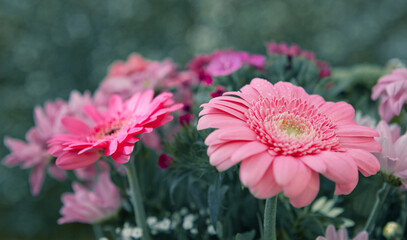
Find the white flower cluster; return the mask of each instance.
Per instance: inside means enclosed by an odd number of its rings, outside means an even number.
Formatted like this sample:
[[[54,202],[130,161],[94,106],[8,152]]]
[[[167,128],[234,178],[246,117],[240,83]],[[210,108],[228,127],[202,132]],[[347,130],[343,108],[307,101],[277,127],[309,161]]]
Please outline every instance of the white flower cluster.
[[[142,237],[143,233],[142,229],[139,227],[132,227],[126,222],[123,227],[123,229],[117,228],[116,227],[116,232],[117,234],[121,234],[121,239],[124,240],[128,240],[139,239]]]

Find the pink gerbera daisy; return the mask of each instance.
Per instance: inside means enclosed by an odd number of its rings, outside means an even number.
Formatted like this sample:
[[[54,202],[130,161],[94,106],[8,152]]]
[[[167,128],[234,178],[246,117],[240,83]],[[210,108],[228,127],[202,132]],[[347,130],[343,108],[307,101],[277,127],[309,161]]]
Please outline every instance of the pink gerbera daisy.
[[[156,128],[172,120],[172,116],[169,113],[181,108],[183,104],[173,104],[172,93],[162,93],[153,99],[154,94],[153,90],[148,90],[142,93],[137,93],[127,101],[123,102],[119,96],[115,95],[111,98],[108,108],[102,115],[93,105],[88,105],[84,107],[85,114],[92,119],[95,124],[91,126],[76,118],[72,117],[66,117],[62,119],[62,123],[69,133],[54,136],[49,142],[51,147],[49,152],[57,157],[56,163],[60,168],[67,169],[74,169],[84,167],[98,160],[103,152],[105,156],[111,156],[113,160],[119,163],[124,163],[128,162],[135,143],[141,139],[134,135],[149,132]]]
[[[219,128],[206,137],[205,144],[209,146],[207,151],[212,165],[216,166],[219,171],[223,171],[240,162],[240,181],[249,188],[253,195],[259,198],[270,198],[282,190],[294,206],[301,207],[310,204],[317,194],[319,189],[319,172],[336,183],[335,194],[348,194],[356,187],[358,180],[358,169],[365,177],[374,174],[380,169],[379,161],[369,152],[379,152],[381,148],[374,138],[379,135],[376,131],[367,127],[357,125],[353,119],[354,115],[354,110],[352,106],[344,102],[327,102],[321,97],[317,95],[309,95],[301,88],[286,82],[280,82],[274,85],[264,79],[252,79],[251,84],[245,86],[238,92],[228,92],[204,105],[197,128],[200,130],[208,128]]]

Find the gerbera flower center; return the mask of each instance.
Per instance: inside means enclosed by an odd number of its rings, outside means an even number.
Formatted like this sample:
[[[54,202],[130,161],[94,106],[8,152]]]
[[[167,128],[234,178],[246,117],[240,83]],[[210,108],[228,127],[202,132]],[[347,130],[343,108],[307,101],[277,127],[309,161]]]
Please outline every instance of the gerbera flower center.
[[[119,131],[123,128],[123,126],[127,125],[128,122],[126,121],[115,121],[113,122],[107,123],[99,125],[95,127],[95,138],[99,140],[100,139],[105,139],[106,137],[115,136],[116,136]]]
[[[339,145],[339,140],[336,136],[336,126],[329,118],[319,112],[316,107],[306,102],[299,99],[294,99],[289,101],[284,98],[274,98],[272,99],[262,98],[250,108],[247,114],[247,122],[252,130],[257,134],[259,140],[270,147],[270,151],[280,154],[287,155],[305,155],[315,153],[324,150],[335,148]]]

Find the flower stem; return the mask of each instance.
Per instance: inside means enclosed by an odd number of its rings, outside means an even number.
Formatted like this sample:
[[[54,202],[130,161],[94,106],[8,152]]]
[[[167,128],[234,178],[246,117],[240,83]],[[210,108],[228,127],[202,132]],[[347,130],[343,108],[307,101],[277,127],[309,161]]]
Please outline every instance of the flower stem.
[[[102,238],[103,238],[104,235],[103,234],[102,229],[100,224],[93,224],[92,226],[95,237],[96,240],[98,240]]]
[[[366,223],[364,229],[366,231],[370,234],[374,227],[375,223],[375,221],[382,206],[391,188],[391,186],[389,183],[385,182],[384,183],[381,189],[377,192],[376,197],[376,201],[374,206]]]
[[[263,240],[276,240],[276,217],[277,207],[278,195],[275,196],[267,199],[266,202],[264,214],[264,229]]]
[[[137,225],[142,228],[143,233],[142,234],[142,240],[150,240],[151,238],[149,234],[149,230],[146,223],[145,210],[143,205],[141,192],[139,184],[135,167],[133,161],[131,160],[130,162],[125,165],[124,165],[126,169],[127,173],[127,177],[129,182],[131,198],[135,214],[135,220]]]

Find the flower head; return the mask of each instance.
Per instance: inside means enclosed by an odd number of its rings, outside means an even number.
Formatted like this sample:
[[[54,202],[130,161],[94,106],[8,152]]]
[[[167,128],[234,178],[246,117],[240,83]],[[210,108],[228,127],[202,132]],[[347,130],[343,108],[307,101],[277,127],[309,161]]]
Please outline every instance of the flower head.
[[[104,172],[99,175],[98,180],[93,186],[91,190],[77,183],[73,184],[74,193],[66,193],[62,195],[63,206],[60,212],[62,216],[58,221],[59,224],[63,224],[73,222],[77,222],[93,224],[109,218],[115,215],[121,207],[120,193],[116,186],[111,181],[108,172]]]
[[[74,169],[84,167],[91,164],[100,158],[102,151],[105,156],[111,156],[117,163],[124,163],[128,162],[135,143],[141,139],[134,135],[149,132],[156,128],[172,120],[172,116],[169,113],[181,108],[183,104],[173,104],[172,93],[162,93],[153,99],[154,92],[150,89],[142,93],[137,93],[127,101],[123,102],[119,96],[115,95],[111,98],[108,108],[102,115],[93,105],[88,105],[83,108],[86,114],[95,123],[91,126],[76,118],[72,117],[66,117],[62,119],[62,123],[69,133],[55,136],[49,141],[51,147],[49,151],[51,154],[57,157],[56,163],[60,168],[67,169]]]
[[[212,84],[212,77],[229,75],[241,68],[244,65],[246,65],[262,70],[264,67],[266,60],[264,56],[255,54],[251,55],[248,53],[243,51],[227,50],[217,50],[211,54],[207,54],[196,56],[188,65],[189,69],[194,72],[198,75],[198,79],[208,85]]]
[[[81,115],[77,110],[84,105],[90,102],[90,94],[86,93],[83,95],[76,91],[72,91],[68,102],[57,100],[53,102],[49,101],[45,103],[43,108],[38,106],[34,110],[34,116],[35,126],[30,129],[27,133],[24,141],[8,137],[5,136],[4,143],[10,150],[12,152],[3,159],[3,164],[10,166],[21,164],[22,168],[32,168],[30,180],[31,191],[33,195],[38,195],[42,187],[46,171],[48,168],[49,175],[58,180],[62,180],[66,177],[64,171],[55,166],[53,162],[53,156],[47,153],[48,150],[47,143],[53,136],[65,132],[60,121],[66,115],[81,117]]]
[[[327,229],[325,235],[327,236],[323,237],[319,237],[315,240],[348,240],[348,234],[345,228],[342,228],[338,230],[338,232],[335,231],[335,227],[333,225],[329,225]],[[362,231],[352,240],[368,240],[369,238],[368,234],[366,231]]]
[[[238,92],[226,92],[223,96],[212,99],[209,103],[204,104],[200,119],[197,126],[199,130],[207,128],[218,128],[205,139],[205,144],[209,146],[207,151],[212,165],[216,166],[219,171],[223,171],[240,162],[240,179],[257,198],[268,198],[282,191],[294,206],[299,207],[309,204],[315,197],[319,189],[319,172],[336,183],[336,194],[348,194],[356,187],[358,180],[358,169],[365,177],[374,174],[379,170],[379,164],[377,160],[370,152],[379,152],[382,147],[373,139],[379,134],[374,130],[358,125],[353,121],[354,111],[352,106],[344,102],[327,102],[321,97],[317,95],[309,95],[301,88],[286,82],[280,82],[274,85],[264,79],[253,79],[250,85],[246,85]]]
[[[166,154],[161,154],[159,157],[158,161],[158,165],[161,169],[165,169],[169,168],[171,164],[174,160],[174,159]]]
[[[396,115],[399,115],[402,108],[404,104],[407,100],[407,69],[396,69],[392,71],[392,73],[384,76],[379,79],[377,84],[373,87],[372,92],[372,99],[374,100],[380,98],[379,113],[382,119],[388,122]]]
[[[186,101],[192,101],[192,95],[189,94],[190,90],[190,84],[194,83],[195,79],[195,75],[188,71],[184,72],[178,72],[177,67],[171,60],[157,61],[153,61],[145,59],[137,54],[131,54],[126,62],[118,61],[112,64],[106,77],[94,94],[94,100],[97,105],[106,105],[111,97],[116,94],[120,96],[122,99],[126,100],[136,93],[144,91],[148,89],[162,90],[166,91],[174,87],[178,90],[175,95]]]
[[[400,129],[398,126],[394,125],[389,126],[386,122],[381,120],[375,129],[379,132],[380,137],[377,137],[376,140],[380,143],[382,147],[382,151],[378,153],[373,154],[379,159],[381,171],[387,174],[391,174],[401,179],[401,181],[406,188],[407,186],[407,151],[406,147],[407,141],[407,133],[400,137]]]

